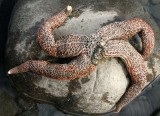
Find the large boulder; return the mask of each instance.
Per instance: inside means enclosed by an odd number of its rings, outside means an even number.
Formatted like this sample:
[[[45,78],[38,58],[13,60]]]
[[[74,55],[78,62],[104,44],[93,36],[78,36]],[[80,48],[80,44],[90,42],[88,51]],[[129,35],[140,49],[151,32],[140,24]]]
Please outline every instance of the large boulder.
[[[158,38],[160,35],[158,32],[159,30],[154,21],[150,16],[136,0],[125,0],[121,1],[117,0],[106,0],[108,1],[101,0],[97,1],[91,0],[83,0],[79,1],[71,0],[65,1],[67,0],[33,0],[19,0],[14,9],[10,23],[8,35],[8,41],[6,47],[6,64],[7,70],[24,62],[31,59],[36,60],[41,59],[49,61],[54,63],[60,61],[47,55],[40,47],[37,41],[37,31],[42,22],[50,17],[57,12],[63,9],[68,5],[72,5],[74,10],[72,14],[66,22],[66,23],[56,30],[55,35],[57,37],[64,35],[73,33],[80,34],[84,34],[88,35],[95,32],[95,31],[103,26],[112,22],[131,18],[138,17],[142,18],[148,22],[154,30],[156,37],[156,42],[154,54],[150,58],[146,63],[148,67],[148,81],[151,81],[159,72],[158,67],[160,66],[160,62],[159,55],[157,50],[159,50],[158,45],[160,42]],[[15,88],[22,94],[38,100],[45,101],[53,104],[60,109],[66,112],[83,114],[86,113],[90,114],[97,113],[104,113],[110,110],[121,97],[124,93],[128,85],[128,74],[123,63],[120,59],[116,58],[108,58],[110,59],[105,59],[100,62],[92,73],[86,77],[73,80],[67,80],[63,81],[52,79],[29,72],[21,74],[14,75],[10,75],[9,77]]]

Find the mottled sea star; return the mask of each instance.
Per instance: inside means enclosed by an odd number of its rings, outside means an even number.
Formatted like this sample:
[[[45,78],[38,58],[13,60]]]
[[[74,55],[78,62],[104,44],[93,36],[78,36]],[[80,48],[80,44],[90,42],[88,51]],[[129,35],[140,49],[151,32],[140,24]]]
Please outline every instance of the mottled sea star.
[[[52,64],[46,61],[38,60],[39,61],[34,60],[30,60],[20,65],[9,70],[7,74],[13,74],[31,71],[36,73],[50,78],[62,80],[69,79],[69,80],[86,76],[95,69],[96,65],[92,61],[93,54],[100,55],[100,54],[104,57],[120,57],[124,62],[130,74],[132,79],[132,83],[121,99],[117,104],[113,112],[119,112],[123,106],[130,102],[134,98],[140,93],[144,86],[146,82],[146,68],[144,63],[144,59],[146,59],[151,53],[154,47],[154,34],[151,28],[146,22],[139,18],[135,18],[119,22],[115,22],[105,26],[100,29],[95,33],[90,35],[75,35],[77,34],[67,35],[62,37],[55,42],[54,35],[51,33],[64,22],[68,16],[72,11],[72,7],[68,5],[68,7],[44,22],[40,28],[38,32],[38,39],[39,43],[43,50],[53,57],[62,58],[71,57],[75,57],[70,63],[66,64]],[[138,33],[142,40],[142,46],[143,46],[141,54],[136,51],[133,46],[130,45],[128,41],[132,36],[136,35]],[[94,53],[97,46],[101,48],[100,52]]]

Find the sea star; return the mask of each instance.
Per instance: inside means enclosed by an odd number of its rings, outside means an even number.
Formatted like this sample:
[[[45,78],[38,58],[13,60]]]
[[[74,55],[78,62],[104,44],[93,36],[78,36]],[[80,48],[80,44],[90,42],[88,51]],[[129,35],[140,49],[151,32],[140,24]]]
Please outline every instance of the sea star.
[[[36,73],[50,78],[62,80],[67,79],[73,79],[87,76],[91,72],[95,69],[96,65],[92,61],[93,54],[100,55],[100,54],[104,57],[120,57],[124,62],[132,78],[132,84],[129,88],[125,93],[123,98],[118,102],[114,112],[119,112],[122,107],[126,104],[130,102],[135,96],[137,96],[144,86],[146,81],[146,68],[144,64],[144,60],[150,55],[154,47],[154,34],[151,28],[146,22],[141,19],[137,18],[120,22],[115,22],[110,24],[103,27],[95,33],[88,36],[84,35],[76,35],[76,34],[64,36],[57,40],[55,40],[52,31],[61,25],[72,11],[72,7],[68,5],[68,7],[44,22],[40,28],[38,32],[38,40],[40,45],[45,52],[54,57],[62,58],[71,57],[75,57],[70,63],[66,64],[52,64],[46,61],[38,60],[39,61],[34,60],[30,60],[20,65],[9,70],[7,74],[13,74],[31,71]],[[142,39],[142,43],[143,47],[141,55],[125,40],[129,40],[132,36],[136,35],[137,33]],[[101,48],[100,52],[96,52],[95,48]]]

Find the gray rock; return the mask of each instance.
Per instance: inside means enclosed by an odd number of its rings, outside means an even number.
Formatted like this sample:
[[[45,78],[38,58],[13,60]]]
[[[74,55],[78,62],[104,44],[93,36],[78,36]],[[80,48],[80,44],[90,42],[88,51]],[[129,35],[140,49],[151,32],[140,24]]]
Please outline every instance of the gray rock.
[[[28,110],[21,113],[16,116],[39,116],[39,115],[38,111],[37,111],[33,109],[29,110]]]
[[[32,109],[35,107],[35,103],[34,105],[33,101],[28,100],[20,98],[18,98],[17,103],[22,110],[25,111]]]
[[[0,105],[1,103],[0,108],[0,115],[3,116],[15,116],[20,110],[15,101],[14,102],[14,97],[13,97],[7,93],[6,92],[2,92],[1,94],[0,92]]]
[[[150,0],[151,4],[155,4],[153,5],[158,4],[160,3],[160,0]]]
[[[151,12],[153,16],[159,20],[160,20],[160,14],[158,12],[160,9],[160,4],[156,4],[158,5],[155,5],[151,7]]]
[[[159,44],[160,42],[158,38],[159,34],[159,30],[154,21],[151,19],[149,14],[143,10],[143,8],[138,2],[131,0],[125,0],[121,1],[117,0],[99,1],[87,0],[79,1],[69,0],[71,1],[59,0],[54,1],[52,0],[34,0],[36,1],[28,0],[20,0],[15,7],[11,20],[9,30],[7,46],[6,53],[7,69],[11,68],[24,62],[30,59],[42,59],[54,62],[55,60],[42,51],[38,44],[37,39],[37,31],[41,23],[48,18],[65,7],[69,4],[74,6],[75,11],[72,16],[68,19],[64,25],[57,29],[55,33],[57,37],[62,35],[74,33],[81,34],[90,34],[108,23],[120,20],[133,18],[134,17],[138,17],[142,18],[148,22],[153,28],[155,32],[156,36],[156,42],[154,54],[151,57],[146,63],[148,66],[148,81],[152,80],[159,72],[158,68],[160,64],[158,54]],[[110,58],[101,61],[93,72],[85,78],[77,79],[70,81],[69,80],[63,81],[56,80],[37,75],[30,72],[14,75],[9,76],[14,85],[20,93],[21,93],[32,98],[47,102],[54,103],[56,107],[66,112],[83,114],[84,113],[103,113],[109,111],[121,97],[125,91],[127,87],[128,83],[127,76],[127,72],[123,64],[120,59],[114,58]]]
[[[37,107],[39,111],[39,116],[69,116],[71,115],[67,115],[57,110],[54,106],[47,104],[37,104]]]
[[[141,5],[145,5],[144,6],[149,4],[149,0],[138,0],[143,4]]]

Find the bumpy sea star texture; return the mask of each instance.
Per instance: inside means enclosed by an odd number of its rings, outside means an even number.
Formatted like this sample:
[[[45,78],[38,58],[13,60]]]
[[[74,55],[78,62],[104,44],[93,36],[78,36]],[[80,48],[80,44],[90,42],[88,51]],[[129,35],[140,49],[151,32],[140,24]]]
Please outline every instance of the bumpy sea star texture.
[[[132,84],[125,93],[121,100],[118,102],[114,111],[119,112],[122,107],[128,103],[140,93],[144,86],[146,82],[146,68],[144,64],[144,60],[150,55],[154,47],[154,34],[151,28],[146,22],[141,19],[137,18],[120,22],[115,22],[105,26],[100,29],[96,32],[88,36],[84,35],[76,35],[76,34],[64,36],[57,40],[56,41],[52,32],[64,22],[72,11],[72,7],[68,5],[67,9],[63,10],[49,19],[44,22],[40,28],[38,32],[38,40],[40,45],[45,52],[54,57],[60,58],[75,57],[70,63],[66,64],[52,64],[46,61],[41,60],[35,61],[37,60],[30,60],[24,63],[19,66],[15,67],[8,71],[8,74],[13,74],[31,71],[36,73],[50,78],[62,80],[67,79],[73,79],[87,76],[91,72],[95,69],[96,65],[93,64],[92,60],[93,54],[96,54],[96,50],[97,46],[101,49],[100,54],[104,57],[120,57],[124,62],[131,76],[132,80]],[[133,36],[138,33],[142,40],[142,52],[140,55],[134,48],[134,47],[130,45],[128,41]]]
[[[132,83],[130,87],[129,87],[127,91],[124,95],[122,99],[118,102],[115,110],[113,111],[117,112],[125,105],[135,97],[139,94],[145,85],[146,81],[146,68],[145,66],[143,57],[129,44],[130,43],[123,40],[113,40],[108,42],[107,41],[107,45],[106,43],[103,48],[102,55],[105,57],[119,57],[123,60],[126,65],[126,67],[132,78]]]

